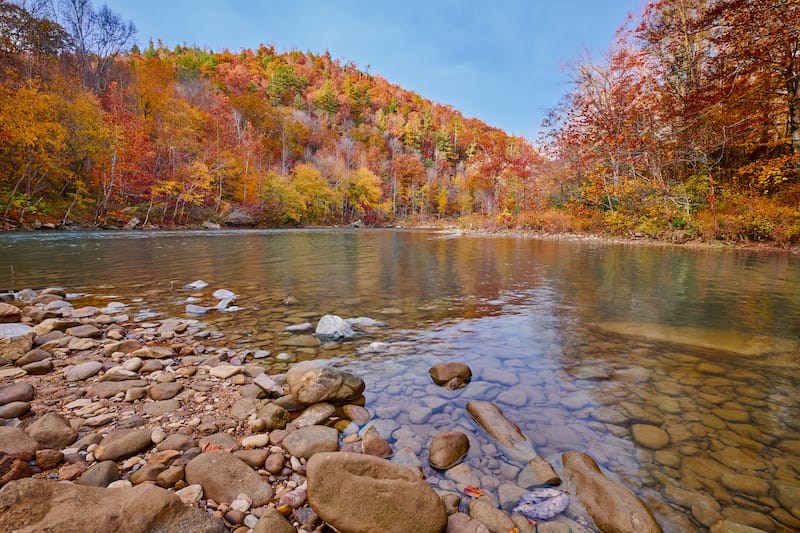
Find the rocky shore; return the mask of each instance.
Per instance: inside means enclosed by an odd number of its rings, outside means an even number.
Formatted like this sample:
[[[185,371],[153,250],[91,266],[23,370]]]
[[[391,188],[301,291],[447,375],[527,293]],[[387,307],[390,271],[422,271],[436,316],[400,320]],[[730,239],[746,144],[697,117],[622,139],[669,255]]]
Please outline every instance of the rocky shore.
[[[210,345],[203,323],[191,318],[169,318],[150,322],[132,321],[125,302],[111,302],[103,307],[75,306],[80,299],[53,288],[18,293],[0,308],[0,530],[249,532],[331,531],[354,532],[580,532],[587,531],[656,532],[661,530],[646,505],[620,482],[605,475],[590,456],[575,450],[561,455],[558,473],[549,461],[539,456],[532,442],[494,403],[472,399],[465,407],[475,422],[475,431],[485,431],[502,453],[525,465],[514,484],[503,484],[497,494],[482,490],[480,481],[463,461],[470,447],[470,437],[461,431],[439,431],[419,450],[392,444],[364,401],[365,382],[358,376],[316,360],[292,364],[285,373],[275,373],[272,354]],[[354,334],[352,327],[370,327],[369,319],[345,320],[328,315],[317,323],[290,326],[299,337],[313,333],[330,344]],[[425,378],[441,388],[458,389],[467,385],[473,375],[467,365],[453,360],[433,366]],[[665,434],[656,427],[643,424],[634,428],[636,439],[657,448]],[[449,483],[431,486],[423,476],[423,465],[443,473]],[[712,526],[713,531],[749,531],[729,520],[721,519]],[[220,293],[221,303],[232,296]]]

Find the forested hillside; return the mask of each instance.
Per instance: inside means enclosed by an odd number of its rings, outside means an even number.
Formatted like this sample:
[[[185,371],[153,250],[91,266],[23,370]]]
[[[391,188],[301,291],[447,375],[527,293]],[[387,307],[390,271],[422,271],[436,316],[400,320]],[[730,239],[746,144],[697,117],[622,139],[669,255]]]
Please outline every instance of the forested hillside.
[[[796,0],[662,0],[647,4],[641,18],[632,18],[618,31],[617,40],[602,61],[582,60],[573,70],[574,86],[561,107],[552,114],[549,143],[564,166],[565,203],[578,220],[591,220],[615,233],[692,238],[793,242],[800,241],[800,4]]]
[[[405,89],[326,52],[280,51],[265,44],[254,50],[216,52],[191,46],[135,45],[135,27],[104,7],[97,8],[88,0],[0,0],[0,219],[8,229],[43,224],[120,227],[135,218],[143,225],[178,226],[210,221],[231,225],[337,224],[350,222],[423,224],[440,220],[477,227],[608,233],[683,241],[692,239],[794,243],[800,239],[800,5],[794,0],[661,0],[644,5],[641,13],[626,20],[604,58],[579,60],[571,69],[572,85],[560,106],[552,112],[538,146]]]
[[[14,3],[0,1],[3,40],[0,49],[3,68],[0,87],[0,199],[4,221],[16,225],[36,221],[120,225],[135,216],[145,224],[178,225],[205,220],[234,224],[330,224],[361,219],[368,223],[441,218],[522,210],[532,200],[535,169],[542,160],[528,143],[411,92],[325,53],[280,52],[270,45],[253,50],[213,52],[183,45],[172,49],[152,43],[142,50],[132,44],[133,27],[103,7],[97,11],[86,1],[70,0],[57,12],[33,12]]]

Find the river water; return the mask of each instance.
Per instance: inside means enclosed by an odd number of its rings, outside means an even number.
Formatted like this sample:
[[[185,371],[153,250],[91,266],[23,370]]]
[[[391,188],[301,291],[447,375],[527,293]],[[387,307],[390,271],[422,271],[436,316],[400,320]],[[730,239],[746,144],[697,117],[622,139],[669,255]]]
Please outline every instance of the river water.
[[[212,291],[221,287],[238,293],[238,311],[197,316],[213,332],[209,341],[240,351],[267,350],[273,354],[263,361],[272,373],[284,371],[288,361],[322,358],[359,375],[367,382],[366,403],[374,424],[402,457],[418,457],[431,484],[445,491],[475,483],[508,507],[523,466],[494,445],[465,412],[469,399],[492,400],[531,439],[538,453],[558,466],[560,452],[578,450],[586,453],[648,503],[665,531],[701,531],[722,518],[770,531],[800,530],[800,258],[784,254],[612,244],[602,242],[456,236],[420,231],[370,230],[294,230],[290,231],[229,231],[0,234],[0,289],[57,286],[85,295],[83,301],[124,301],[138,322],[183,315],[188,296],[213,306]],[[347,318],[365,316],[385,323],[385,327],[369,328],[341,344],[320,346],[307,336],[288,334],[283,328],[331,313]],[[457,428],[470,434],[469,468],[452,475],[427,468],[427,446],[435,432]],[[432,364],[448,360],[466,362],[474,375],[467,388],[453,392],[432,384],[427,372]],[[207,289],[192,292],[182,287],[199,278],[210,284]]]

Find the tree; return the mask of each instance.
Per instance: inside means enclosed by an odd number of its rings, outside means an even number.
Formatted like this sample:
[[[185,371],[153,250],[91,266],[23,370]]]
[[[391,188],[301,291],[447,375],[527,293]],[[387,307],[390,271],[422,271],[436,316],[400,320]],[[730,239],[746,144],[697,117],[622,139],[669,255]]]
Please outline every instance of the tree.
[[[137,30],[132,21],[125,21],[117,14],[111,11],[105,4],[98,9],[93,6],[91,0],[59,0],[59,11],[64,26],[69,33],[73,49],[84,84],[94,88],[96,92],[102,91],[108,84],[107,73],[115,58],[132,40]]]

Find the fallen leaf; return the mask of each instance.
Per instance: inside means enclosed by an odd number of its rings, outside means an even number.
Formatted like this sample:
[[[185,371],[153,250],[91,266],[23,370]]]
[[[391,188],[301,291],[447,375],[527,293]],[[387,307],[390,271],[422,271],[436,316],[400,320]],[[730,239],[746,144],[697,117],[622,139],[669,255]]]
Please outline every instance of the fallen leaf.
[[[481,488],[473,486],[466,486],[464,489],[464,493],[472,497],[480,497],[484,495],[484,491]]]
[[[222,448],[220,445],[210,442],[206,442],[202,447],[201,452],[204,453],[222,450]]]

